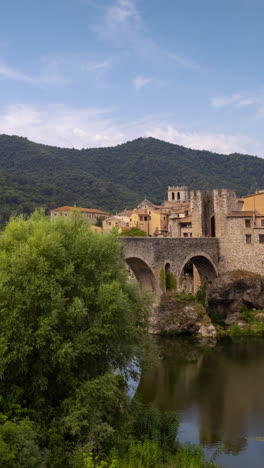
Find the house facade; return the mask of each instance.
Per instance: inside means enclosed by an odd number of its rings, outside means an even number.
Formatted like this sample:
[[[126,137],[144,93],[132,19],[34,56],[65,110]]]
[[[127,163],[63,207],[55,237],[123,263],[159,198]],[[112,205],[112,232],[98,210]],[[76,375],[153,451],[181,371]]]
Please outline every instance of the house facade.
[[[64,206],[56,208],[50,210],[50,215],[53,220],[57,217],[61,216],[68,217],[70,213],[75,211],[80,212],[92,225],[96,224],[98,218],[100,217],[104,217],[109,216],[109,213],[108,213],[104,211],[95,209],[87,208],[75,207],[67,206]]]

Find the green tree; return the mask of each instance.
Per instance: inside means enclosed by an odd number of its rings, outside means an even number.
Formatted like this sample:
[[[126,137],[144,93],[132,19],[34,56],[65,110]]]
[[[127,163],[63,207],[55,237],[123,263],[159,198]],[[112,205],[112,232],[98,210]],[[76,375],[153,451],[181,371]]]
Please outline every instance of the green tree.
[[[129,372],[130,365],[141,360],[141,346],[145,339],[147,327],[148,303],[144,301],[137,287],[128,283],[121,252],[120,242],[113,233],[103,235],[94,233],[78,213],[74,213],[68,218],[61,217],[54,222],[37,211],[27,221],[22,217],[13,217],[0,237],[0,379],[1,409],[9,439],[0,432],[0,465],[9,467],[26,466],[18,463],[19,449],[11,463],[4,465],[8,444],[13,430],[27,432],[40,457],[44,448],[48,449],[51,455],[47,467],[67,466],[67,459],[76,446],[104,453],[112,445],[115,432],[120,428],[128,411],[129,401],[125,393],[126,385],[125,372]],[[16,408],[23,408],[18,414]]]
[[[129,237],[145,237],[147,236],[146,233],[137,227],[132,227],[132,228],[128,230],[124,230],[120,235],[120,236]]]
[[[105,218],[105,216],[100,216],[96,218],[96,223],[95,225],[99,227],[102,227],[103,226],[103,222]]]

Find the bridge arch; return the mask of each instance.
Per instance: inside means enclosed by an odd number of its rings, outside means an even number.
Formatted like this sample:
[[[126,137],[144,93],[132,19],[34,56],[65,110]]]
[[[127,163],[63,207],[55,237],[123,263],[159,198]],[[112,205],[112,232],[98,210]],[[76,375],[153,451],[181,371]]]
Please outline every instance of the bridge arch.
[[[192,277],[193,285],[192,283],[193,292],[195,292],[203,282],[210,283],[218,276],[217,268],[212,259],[206,253],[202,252],[196,252],[195,254],[191,254],[187,256],[181,266],[180,271],[180,279],[186,276],[186,269],[189,269],[189,276]]]
[[[138,257],[129,257],[125,259],[128,266],[132,271],[139,285],[140,289],[145,289],[150,290],[156,295],[158,294],[155,276],[152,270],[149,266],[145,261]]]

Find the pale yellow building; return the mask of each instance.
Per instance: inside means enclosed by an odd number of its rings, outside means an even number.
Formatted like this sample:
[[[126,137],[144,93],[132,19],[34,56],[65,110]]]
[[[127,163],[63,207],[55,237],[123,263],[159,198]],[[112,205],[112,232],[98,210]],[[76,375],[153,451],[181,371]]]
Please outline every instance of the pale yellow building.
[[[122,232],[122,231],[130,228],[130,214],[133,212],[127,212],[126,215],[114,215],[110,217],[107,217],[103,222],[103,230],[107,232],[111,231],[114,228],[118,228],[118,233]]]
[[[169,211],[164,209],[156,208],[137,208],[133,210],[130,219],[130,223],[131,227],[137,227],[146,233],[148,237],[162,236],[162,235],[166,236],[168,233],[168,223]]]
[[[243,211],[255,211],[260,214],[264,216],[264,190],[257,190],[255,194],[244,196],[240,199],[243,203]]]

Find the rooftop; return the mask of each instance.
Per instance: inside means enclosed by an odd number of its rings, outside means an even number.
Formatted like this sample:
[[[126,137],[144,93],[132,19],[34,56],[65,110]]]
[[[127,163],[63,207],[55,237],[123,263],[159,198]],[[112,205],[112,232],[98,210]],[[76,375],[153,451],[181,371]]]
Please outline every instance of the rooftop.
[[[89,208],[76,207],[66,206],[61,206],[63,207],[54,208],[50,210],[50,212],[57,211],[55,212],[66,211],[74,211],[85,212],[93,214],[106,215],[108,215],[108,213],[101,210]]]
[[[228,214],[228,217],[252,217],[255,213],[255,215],[259,215],[259,213],[251,210],[252,211],[233,211]]]
[[[264,195],[264,190],[260,190],[256,191],[256,193],[250,195],[246,195],[241,197],[242,201],[245,198],[257,197],[262,196]]]

